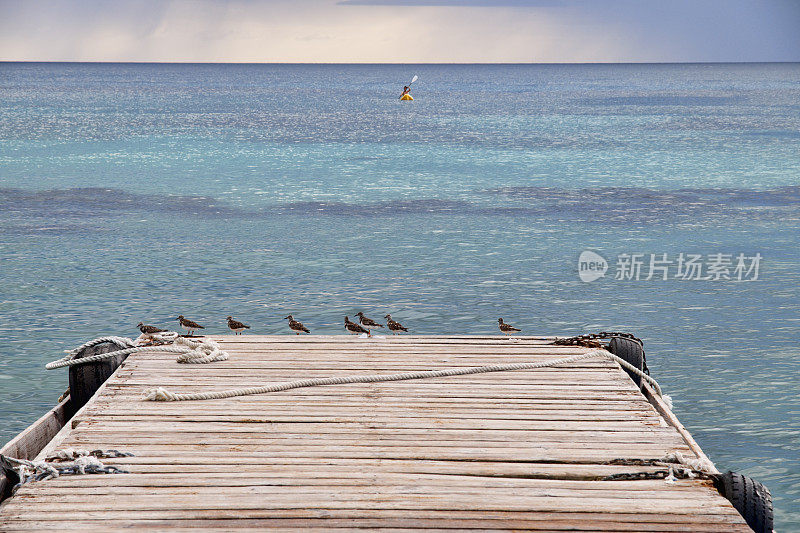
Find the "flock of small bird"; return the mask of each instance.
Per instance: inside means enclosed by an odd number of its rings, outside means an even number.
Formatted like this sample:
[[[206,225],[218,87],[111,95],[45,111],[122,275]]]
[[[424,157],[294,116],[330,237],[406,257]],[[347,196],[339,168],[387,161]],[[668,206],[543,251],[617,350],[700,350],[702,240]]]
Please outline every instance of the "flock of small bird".
[[[408,329],[398,322],[392,319],[390,314],[385,314],[386,325],[380,323],[365,316],[362,311],[355,314],[358,322],[351,321],[348,316],[344,316],[344,326],[346,331],[351,334],[366,334],[371,337],[373,330],[386,327],[393,334],[399,334],[403,332],[408,332]],[[196,322],[179,315],[176,319],[182,328],[186,330],[188,335],[194,335],[197,330],[205,328]],[[303,333],[309,334],[310,330],[306,326],[291,315],[284,317],[288,322],[289,329],[299,335]],[[241,334],[245,330],[251,327],[228,315],[227,320],[227,327],[237,335]],[[167,331],[154,326],[140,322],[137,326],[143,335],[152,335]],[[510,335],[521,330],[504,322],[502,318],[498,318],[498,327],[502,333]]]

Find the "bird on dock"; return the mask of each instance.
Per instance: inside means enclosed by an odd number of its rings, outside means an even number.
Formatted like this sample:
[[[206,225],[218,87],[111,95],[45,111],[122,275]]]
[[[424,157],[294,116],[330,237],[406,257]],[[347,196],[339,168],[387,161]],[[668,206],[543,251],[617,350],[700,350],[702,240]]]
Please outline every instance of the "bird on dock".
[[[388,314],[383,317],[387,320],[387,326],[389,330],[394,334],[398,334],[402,332],[408,332],[408,329],[392,319],[390,314]]]
[[[371,332],[360,325],[356,323],[350,321],[348,316],[345,316],[344,321],[345,325],[345,329],[349,332],[353,334],[358,334],[365,333],[369,336],[371,336]]]
[[[228,328],[232,330],[236,334],[240,334],[246,329],[250,329],[250,326],[243,323],[234,319],[230,316],[227,316],[227,322]]]
[[[310,333],[310,330],[307,328],[300,322],[294,319],[292,315],[289,315],[283,319],[289,319],[289,328],[293,331],[298,335],[300,335],[302,331],[304,333]]]
[[[371,330],[379,327],[383,328],[384,326],[371,319],[364,316],[363,312],[358,312],[355,316],[359,318],[360,325],[367,329],[368,329],[371,335]]]
[[[146,336],[150,336],[154,334],[165,332],[167,330],[164,330],[152,325],[147,325],[140,322],[137,326],[141,333]]]
[[[504,323],[503,318],[498,318],[498,322],[500,331],[507,335],[511,335],[512,333],[521,331],[521,330],[510,325],[511,324]]]
[[[194,331],[198,329],[204,329],[204,327],[193,321],[185,318],[183,315],[179,315],[176,320],[180,321],[179,322],[181,327],[187,330],[189,336],[193,335]]]

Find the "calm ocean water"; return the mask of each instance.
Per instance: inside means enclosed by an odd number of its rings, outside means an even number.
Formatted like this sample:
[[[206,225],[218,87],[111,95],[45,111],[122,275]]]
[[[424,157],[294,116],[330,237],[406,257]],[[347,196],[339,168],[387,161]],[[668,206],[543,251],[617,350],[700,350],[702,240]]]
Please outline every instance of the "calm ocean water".
[[[284,333],[282,317],[291,312],[318,333],[339,334],[344,313],[391,314],[417,333],[494,334],[498,315],[531,334],[575,334],[606,329],[631,331],[645,340],[651,371],[674,400],[676,413],[720,468],[744,472],[767,484],[774,494],[778,529],[800,530],[800,150],[800,65],[361,66],[0,64],[0,442],[6,441],[52,406],[66,386],[66,372],[45,372],[43,364],[84,341],[103,334],[135,335],[139,320],[166,326],[180,312],[221,333],[230,313],[264,333]],[[681,254],[762,256],[756,281],[696,280],[646,278],[651,254],[674,260]],[[586,284],[578,278],[578,255],[587,248],[601,254],[611,266],[605,277]],[[619,254],[645,254],[641,279],[613,279]],[[400,87],[418,73],[411,104],[397,101]]]

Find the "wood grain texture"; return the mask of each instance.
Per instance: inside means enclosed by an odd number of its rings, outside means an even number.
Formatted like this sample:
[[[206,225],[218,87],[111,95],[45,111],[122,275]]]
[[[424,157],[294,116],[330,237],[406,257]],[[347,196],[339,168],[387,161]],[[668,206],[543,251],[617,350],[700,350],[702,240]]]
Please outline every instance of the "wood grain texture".
[[[700,450],[665,420],[676,422],[653,407],[616,363],[599,359],[553,368],[414,381],[327,386],[211,401],[167,403],[142,401],[145,390],[161,385],[175,392],[230,389],[305,378],[374,373],[390,373],[514,362],[551,360],[584,352],[585,348],[548,346],[548,338],[450,337],[443,336],[358,339],[350,336],[212,336],[230,355],[230,360],[206,365],[177,365],[172,354],[133,354],[38,456],[63,448],[112,448],[134,453],[136,457],[109,459],[107,463],[125,467],[131,474],[64,477],[27,485],[0,506],[0,530],[142,530],[191,531],[272,530],[276,531],[377,529],[387,531],[520,530],[543,531],[750,531],[736,511],[706,480],[682,480],[671,486],[661,480],[609,481],[607,475],[653,471],[656,467],[609,464],[615,459],[657,459],[675,450],[692,457]]]

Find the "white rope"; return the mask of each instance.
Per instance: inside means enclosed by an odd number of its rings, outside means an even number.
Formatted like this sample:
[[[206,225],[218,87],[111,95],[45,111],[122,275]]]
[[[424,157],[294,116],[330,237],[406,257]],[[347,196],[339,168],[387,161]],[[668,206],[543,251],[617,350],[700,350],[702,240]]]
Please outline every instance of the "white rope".
[[[19,469],[18,473],[21,481],[23,481],[40,473],[44,475],[41,480],[46,480],[59,477],[60,473],[55,467],[43,461],[31,461],[5,456],[5,459],[11,463],[17,464]]]
[[[85,349],[100,344],[108,342],[115,344],[119,347],[129,349],[135,346],[134,340],[124,337],[108,336],[94,339],[85,343],[71,351],[63,358],[51,362],[45,365],[45,369],[53,369],[107,359],[118,355],[118,351],[84,357],[76,357]]]
[[[100,450],[91,451],[68,449],[47,458],[43,461],[32,461],[0,455],[0,460],[5,461],[7,465],[16,465],[20,481],[13,489],[14,493],[22,485],[32,481],[44,481],[64,475],[107,474],[127,473],[127,471],[114,466],[105,465],[99,457],[119,457],[132,456],[132,454],[119,452],[115,450],[104,451]],[[67,462],[59,462],[55,465],[49,461],[69,461]]]
[[[82,351],[87,348],[103,343],[110,342],[121,346],[130,347],[134,346],[134,341],[128,337],[109,336],[94,339],[85,343],[69,352],[68,358],[74,358]]]
[[[444,377],[506,371],[540,369],[602,356],[615,361],[651,384],[660,396],[661,388],[654,379],[617,356],[603,349],[599,349],[569,357],[537,363],[516,363],[475,367],[446,369],[442,370],[410,372],[397,374],[379,374],[306,379],[270,385],[213,392],[185,393],[174,393],[161,387],[148,390],[143,399],[150,401],[181,401],[218,399],[275,392],[298,388],[355,383],[366,383],[396,381]]]
[[[710,460],[701,458],[689,458],[684,456],[681,452],[675,451],[666,455],[663,461],[669,463],[676,463],[687,467],[695,471],[708,474],[712,474],[717,472],[716,468]]]
[[[30,480],[44,481],[61,476],[60,468],[71,470],[70,474],[79,475],[86,475],[88,469],[90,474],[96,471],[104,470],[108,468],[97,456],[87,455],[77,456],[73,461],[66,463],[59,463],[59,468],[45,461],[30,461],[6,457],[8,461],[19,465],[19,471],[20,479],[26,482]],[[30,468],[30,474],[27,472]]]
[[[229,357],[227,352],[221,351],[219,345],[215,342],[210,340],[196,341],[182,337],[177,337],[172,346],[183,350],[176,360],[178,363],[191,364],[204,364],[217,361],[227,360]]]
[[[120,356],[126,356],[134,353],[151,352],[163,352],[180,354],[176,359],[178,363],[199,364],[214,362],[228,359],[228,354],[220,349],[217,343],[209,339],[196,341],[182,337],[176,337],[172,345],[134,346],[142,337],[136,341],[121,337],[102,337],[88,342],[72,351],[64,358],[49,363],[44,367],[49,370],[64,367],[72,366],[114,358]],[[117,351],[77,358],[74,357],[84,349],[105,342],[111,342],[120,346],[129,346]],[[160,337],[166,340],[167,336]]]

